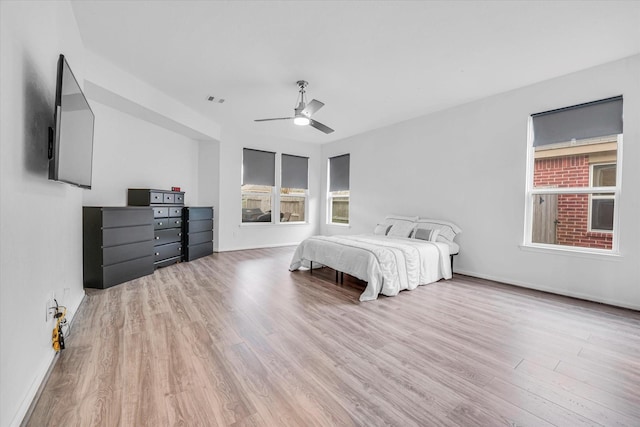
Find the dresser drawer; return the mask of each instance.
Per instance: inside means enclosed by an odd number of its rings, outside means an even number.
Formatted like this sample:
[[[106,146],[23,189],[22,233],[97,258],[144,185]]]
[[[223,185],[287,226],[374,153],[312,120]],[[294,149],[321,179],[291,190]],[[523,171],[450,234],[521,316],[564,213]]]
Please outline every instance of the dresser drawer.
[[[116,228],[103,229],[103,247],[113,246],[145,241],[153,241],[153,228],[151,224],[148,225]]]
[[[170,224],[169,218],[157,218],[153,220],[154,225],[154,229],[157,230],[170,228],[174,227]]]
[[[140,208],[118,208],[114,209],[104,208],[102,210],[102,227],[106,228],[113,227],[119,227],[150,224],[152,217],[151,208],[146,208],[142,207]]]
[[[164,203],[164,193],[158,192],[152,192],[150,193],[149,202],[151,204],[157,204]]]
[[[156,218],[168,217],[169,215],[169,208],[167,207],[153,207],[153,217]]]
[[[187,220],[198,220],[213,219],[213,210],[211,207],[193,208],[189,207],[191,208],[187,208]]]
[[[176,192],[158,189],[128,189],[128,205],[133,206],[143,206],[169,204],[175,204],[184,205],[184,192]]]
[[[172,243],[168,244],[154,247],[154,257],[155,262],[163,260],[167,258],[173,258],[171,257],[181,256],[182,252],[182,243]]]
[[[170,226],[171,227],[181,227],[182,223],[182,219],[177,217],[170,217],[172,218],[168,218]]]
[[[175,242],[181,242],[182,236],[182,232],[180,228],[169,228],[171,229],[155,230],[155,235],[154,245],[162,245]]]
[[[187,223],[187,231],[190,233],[206,231],[209,231],[213,229],[213,220],[200,220],[196,221],[190,220]]]
[[[210,229],[209,231],[200,232],[196,233],[189,233],[188,236],[188,245],[190,246],[212,241],[213,239],[213,233]]]
[[[137,278],[145,275],[152,274],[154,270],[153,258],[150,254],[149,256],[104,267],[103,272],[103,280],[102,287],[105,288]]]
[[[169,210],[169,216],[172,217],[181,217],[183,208],[179,207],[170,207]]]
[[[186,261],[191,261],[201,257],[209,255],[213,253],[213,242],[208,242],[196,245],[187,247]]]
[[[153,241],[147,241],[104,248],[103,253],[103,265],[105,266],[144,257],[149,257],[153,252]]]

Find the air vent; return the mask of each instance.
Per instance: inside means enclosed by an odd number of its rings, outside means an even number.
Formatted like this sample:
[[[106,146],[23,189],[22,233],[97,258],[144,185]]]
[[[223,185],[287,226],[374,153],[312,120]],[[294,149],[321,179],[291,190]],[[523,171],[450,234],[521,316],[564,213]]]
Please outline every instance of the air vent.
[[[225,102],[225,99],[221,98],[216,98],[213,96],[209,96],[208,95],[207,100],[211,102],[215,102],[220,103],[220,104]]]

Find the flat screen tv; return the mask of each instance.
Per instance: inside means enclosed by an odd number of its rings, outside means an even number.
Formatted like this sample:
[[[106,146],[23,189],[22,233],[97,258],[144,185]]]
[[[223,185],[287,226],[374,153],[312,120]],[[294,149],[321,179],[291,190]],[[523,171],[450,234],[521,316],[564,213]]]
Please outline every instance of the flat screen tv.
[[[64,56],[60,55],[58,62],[55,107],[54,117],[55,127],[49,129],[49,145],[48,149],[49,165],[49,179],[64,182],[83,188],[91,189],[92,179],[92,163],[93,149],[94,115],[87,101]]]

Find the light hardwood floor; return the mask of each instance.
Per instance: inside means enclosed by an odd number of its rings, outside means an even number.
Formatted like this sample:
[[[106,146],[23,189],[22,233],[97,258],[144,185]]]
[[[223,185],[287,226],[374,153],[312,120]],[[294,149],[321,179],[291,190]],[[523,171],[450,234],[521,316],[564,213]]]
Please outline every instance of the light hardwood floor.
[[[346,276],[344,285],[335,284],[333,270],[293,272],[287,270],[293,247],[215,254],[206,258],[161,269],[153,275],[102,291],[89,290],[59,359],[27,425],[31,426],[475,426],[580,426],[585,425],[640,426],[640,313],[460,276],[372,302],[358,303],[363,284]]]

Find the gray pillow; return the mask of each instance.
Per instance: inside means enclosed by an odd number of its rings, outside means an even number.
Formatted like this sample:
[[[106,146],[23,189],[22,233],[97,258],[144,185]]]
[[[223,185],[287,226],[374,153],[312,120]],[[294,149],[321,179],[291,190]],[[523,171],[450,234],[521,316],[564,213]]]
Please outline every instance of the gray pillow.
[[[436,229],[431,229],[420,228],[416,229],[413,236],[415,239],[419,239],[429,241],[436,241],[437,238],[439,234],[440,230]]]

